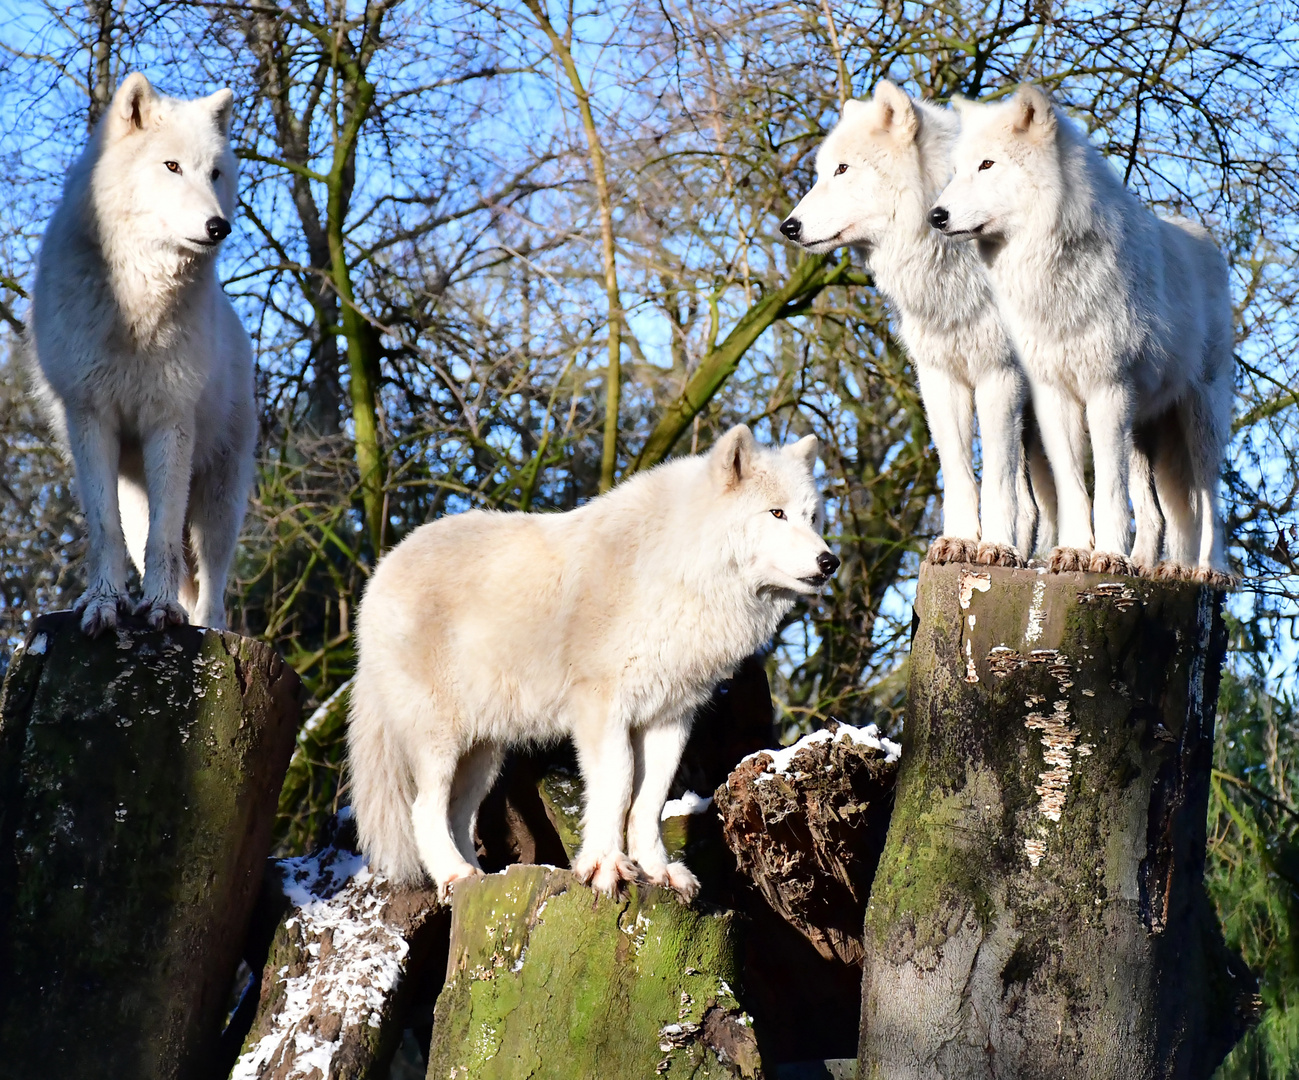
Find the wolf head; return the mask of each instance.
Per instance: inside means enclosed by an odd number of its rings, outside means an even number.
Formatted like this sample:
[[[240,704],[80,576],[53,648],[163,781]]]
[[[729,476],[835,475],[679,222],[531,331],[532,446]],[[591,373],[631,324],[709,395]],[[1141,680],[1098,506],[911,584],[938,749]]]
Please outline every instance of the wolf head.
[[[914,101],[894,84],[884,79],[877,85],[872,101],[846,101],[842,117],[817,152],[817,182],[780,226],[783,235],[811,251],[826,252],[844,244],[877,245],[893,228],[921,226],[933,197],[947,178],[947,150],[956,133],[956,121],[940,108]]]
[[[102,233],[113,235],[114,241],[196,257],[210,255],[230,232],[234,207],[237,164],[228,139],[233,97],[229,88],[197,100],[179,100],[158,94],[143,74],[133,73],[119,86],[97,132],[92,182],[95,212]]]
[[[952,152],[953,177],[929,213],[930,225],[955,238],[1004,241],[1023,228],[1031,217],[1048,212],[1057,205],[1061,196],[1057,144],[1060,120],[1049,98],[1037,87],[1023,85],[1010,100],[990,105],[954,100],[961,117],[961,131]]]
[[[747,425],[737,425],[722,436],[706,457],[708,496],[712,503],[709,512],[726,517],[725,529],[719,530],[731,548],[726,554],[756,591],[775,591],[782,594],[816,594],[840,565],[822,538],[823,505],[812,474],[818,456],[816,436],[808,436],[778,451],[759,447]]]

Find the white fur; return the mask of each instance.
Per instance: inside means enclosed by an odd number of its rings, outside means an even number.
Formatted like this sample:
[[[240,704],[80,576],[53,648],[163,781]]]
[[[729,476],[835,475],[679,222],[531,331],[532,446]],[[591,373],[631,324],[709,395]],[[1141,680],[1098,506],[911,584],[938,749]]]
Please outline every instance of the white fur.
[[[186,619],[222,629],[226,581],[252,480],[256,431],[251,344],[215,274],[216,249],[208,233],[208,220],[233,217],[237,165],[227,137],[232,100],[229,89],[192,102],[163,97],[137,72],[123,82],[81,157],[68,173],[61,200],[45,232],[39,259],[30,328],[36,390],[56,435],[72,459],[88,527],[87,590],[76,602],[84,631],[93,635],[116,624],[119,609],[131,610],[125,587],[127,550],[143,573],[143,598],[136,607],[155,626]]]
[[[426,870],[444,894],[454,881],[480,871],[474,854],[474,820],[508,746],[573,736],[585,785],[583,839],[574,870],[603,892],[641,873],[691,896],[698,884],[685,865],[669,862],[660,834],[661,813],[696,709],[743,659],[768,640],[799,595],[815,594],[837,564],[820,536],[821,506],[812,476],[817,445],[812,436],[778,452],[757,447],[747,427],[728,431],[708,455],[675,460],[634,478],[576,511],[551,514],[469,512],[420,527],[378,563],[357,619],[358,664],[351,695],[348,737],[352,801],[363,849],[377,869],[399,881],[418,880]]]
[[[1032,553],[1040,503],[1048,537],[1053,507],[1049,473],[1043,460],[1033,476],[1041,487],[1035,499],[1023,454],[1024,414],[1028,385],[997,311],[984,269],[969,246],[946,238],[927,225],[926,214],[950,174],[950,153],[959,122],[948,110],[910,98],[890,82],[882,80],[870,102],[848,101],[841,119],[817,152],[817,182],[781,227],[811,251],[828,251],[843,244],[859,245],[865,252],[877,286],[900,314],[899,334],[913,363],[944,478],[943,531],[947,550],[959,557],[1014,562]],[[974,412],[977,404],[983,450],[982,490],[976,485],[972,449]]]
[[[1136,512],[1137,536],[1131,562],[1149,568],[1160,556],[1165,520],[1169,559],[1175,564],[1196,563],[1195,576],[1206,581],[1227,570],[1217,489],[1218,473],[1229,432],[1233,388],[1232,317],[1227,266],[1202,227],[1182,221],[1162,221],[1132,195],[1086,138],[1036,87],[1022,87],[1012,99],[993,105],[962,104],[962,131],[953,152],[954,176],[934,210],[949,235],[976,239],[1005,321],[1028,372],[1059,499],[1059,543],[1051,561],[1054,568],[1130,569],[1129,492]],[[1085,482],[1085,429],[1089,429],[1095,478],[1095,530]]]

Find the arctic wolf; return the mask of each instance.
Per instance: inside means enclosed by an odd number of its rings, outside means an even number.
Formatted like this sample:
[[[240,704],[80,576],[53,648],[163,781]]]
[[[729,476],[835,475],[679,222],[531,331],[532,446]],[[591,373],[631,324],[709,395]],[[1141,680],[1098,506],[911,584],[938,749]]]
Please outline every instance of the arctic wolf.
[[[229,232],[235,197],[236,162],[227,137],[233,98],[228,88],[192,102],[160,96],[138,72],[123,82],[64,186],[62,199],[47,227],[40,251],[30,325],[37,393],[59,440],[72,459],[88,528],[87,589],[76,602],[84,632],[94,635],[116,624],[119,610],[132,610],[126,591],[127,549],[143,573],[143,598],[135,607],[154,627],[186,620],[222,629],[226,580],[252,480],[256,427],[250,342],[216,277],[216,250]]]
[[[453,882],[480,872],[474,852],[475,817],[509,745],[573,737],[585,786],[582,844],[573,868],[580,878],[606,894],[641,876],[691,897],[699,884],[685,865],[667,859],[659,822],[695,710],[746,656],[768,640],[798,597],[817,593],[840,563],[820,537],[821,506],[813,476],[817,442],[811,435],[780,451],[759,448],[747,427],[737,425],[706,455],[678,459],[635,477],[580,509],[555,515],[472,511],[418,528],[379,563],[361,604],[357,623],[358,665],[352,689],[348,737],[352,798],[362,848],[375,868],[401,882],[431,876],[444,898]]]
[[[1050,568],[1124,572],[1153,568],[1160,556],[1165,522],[1169,564],[1158,572],[1226,585],[1229,580],[1217,490],[1218,472],[1229,432],[1233,387],[1233,326],[1227,267],[1203,228],[1186,222],[1160,220],[1133,196],[1087,139],[1037,88],[1025,86],[1006,102],[988,105],[961,103],[962,130],[953,151],[954,177],[931,211],[930,222],[949,236],[973,239],[986,265],[1004,319],[1029,375],[1035,406],[1058,492],[1059,544],[1051,556]],[[1084,478],[1085,428],[1090,430],[1095,486],[1095,532]],[[1138,523],[1129,561],[1129,493]]]
[[[1025,424],[1026,380],[998,314],[985,271],[969,245],[950,240],[927,226],[926,215],[950,174],[950,152],[958,131],[958,119],[946,109],[912,99],[887,80],[879,82],[871,102],[848,100],[841,119],[817,152],[817,182],[782,224],[781,233],[810,251],[827,252],[846,243],[863,248],[877,285],[900,314],[900,335],[912,359],[944,478],[942,535],[931,548],[930,560],[1020,565],[1033,552],[1039,498],[1043,505],[1044,545],[1050,547],[1050,520],[1053,515],[1051,477],[1030,416]],[[982,491],[976,486],[972,455],[973,419],[977,403],[983,454]],[[1033,485],[1029,484],[1023,450],[1025,432],[1029,435]]]

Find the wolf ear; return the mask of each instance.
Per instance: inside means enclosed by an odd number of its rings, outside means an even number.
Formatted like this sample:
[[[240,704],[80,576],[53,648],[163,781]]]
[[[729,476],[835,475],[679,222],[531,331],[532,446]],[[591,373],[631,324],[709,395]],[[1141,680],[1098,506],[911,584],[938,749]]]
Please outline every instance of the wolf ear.
[[[958,115],[963,115],[968,107],[975,104],[974,102],[960,94],[953,94],[949,100],[949,105]]]
[[[233,92],[228,88],[224,88],[207,97],[207,103],[212,109],[217,128],[224,137],[228,137],[234,98]]]
[[[909,97],[896,85],[886,79],[877,84],[874,95],[874,100],[879,111],[880,125],[882,129],[890,132],[903,141],[913,140],[918,130],[918,119],[913,105]]]
[[[1025,84],[1019,88],[1012,102],[1014,109],[1012,127],[1017,134],[1031,134],[1042,137],[1054,130],[1056,120],[1054,110],[1049,99],[1043,91],[1034,86]]]
[[[807,435],[791,445],[784,447],[782,452],[786,455],[805,466],[810,474],[813,470],[818,458],[819,443],[816,435]]]
[[[141,72],[133,72],[121,83],[114,95],[109,111],[121,133],[144,129],[151,119],[157,102],[157,95],[147,78]]]
[[[754,470],[754,461],[757,451],[756,441],[747,425],[740,424],[733,427],[721,437],[710,452],[710,464],[723,489],[730,490],[749,478]]]

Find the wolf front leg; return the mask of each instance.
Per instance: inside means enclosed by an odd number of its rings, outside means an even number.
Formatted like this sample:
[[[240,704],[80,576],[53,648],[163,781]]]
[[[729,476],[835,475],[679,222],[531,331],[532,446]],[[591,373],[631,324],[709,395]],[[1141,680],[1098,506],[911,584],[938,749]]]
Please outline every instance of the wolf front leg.
[[[627,827],[628,851],[652,883],[672,888],[687,900],[693,899],[699,889],[699,881],[683,862],[670,861],[662,839],[661,823],[663,808],[689,734],[689,724],[681,720],[674,720],[635,730],[632,734],[635,768],[634,793]]]
[[[141,441],[149,511],[149,526],[145,554],[143,595],[137,610],[155,630],[168,623],[183,624],[188,618],[178,599],[181,577],[186,571],[184,555],[184,526],[190,486],[193,445],[193,418],[175,418],[145,433]]]
[[[978,561],[985,564],[1017,567],[1025,565],[1024,555],[1030,554],[1032,529],[1028,529],[1028,547],[1017,551],[1015,544],[1019,512],[1018,488],[1024,473],[1023,446],[1023,409],[1028,390],[1026,379],[1016,367],[1008,366],[985,374],[974,388],[983,452],[980,528],[981,541],[978,550]]]
[[[574,731],[574,740],[585,789],[581,847],[572,867],[578,878],[602,894],[613,895],[620,890],[623,882],[637,880],[643,876],[639,867],[624,851],[623,832],[633,791],[634,761],[629,730],[606,702],[593,701],[586,704],[583,715]]]
[[[979,533],[978,490],[975,479],[972,453],[974,398],[972,389],[956,381],[947,372],[917,363],[916,372],[930,432],[936,448],[943,476],[942,535],[931,545],[928,557],[931,562],[974,562],[977,556]]]
[[[118,472],[120,456],[120,436],[97,412],[87,411],[67,413],[68,438],[88,532],[86,589],[73,606],[81,615],[81,630],[92,637],[117,624],[118,609],[129,610],[130,602],[126,592],[127,549],[122,529],[118,499]]]

